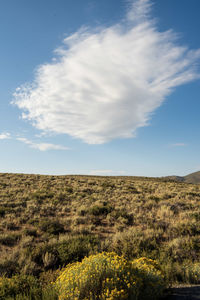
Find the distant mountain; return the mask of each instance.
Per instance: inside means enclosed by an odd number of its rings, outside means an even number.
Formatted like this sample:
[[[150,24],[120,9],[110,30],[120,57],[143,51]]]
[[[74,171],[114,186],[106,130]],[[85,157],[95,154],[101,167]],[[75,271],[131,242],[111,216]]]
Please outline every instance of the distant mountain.
[[[172,175],[174,176],[166,176],[161,178],[165,180],[170,180],[180,182],[184,182],[185,180],[185,178],[180,176]]]
[[[189,174],[185,176],[170,176],[162,177],[165,181],[165,179],[168,180],[173,180],[173,181],[189,183],[196,184],[200,184],[200,171],[199,171],[197,172],[196,172]]]
[[[188,175],[184,177],[184,181],[188,183],[193,183],[200,184],[200,171],[196,172],[195,172]]]

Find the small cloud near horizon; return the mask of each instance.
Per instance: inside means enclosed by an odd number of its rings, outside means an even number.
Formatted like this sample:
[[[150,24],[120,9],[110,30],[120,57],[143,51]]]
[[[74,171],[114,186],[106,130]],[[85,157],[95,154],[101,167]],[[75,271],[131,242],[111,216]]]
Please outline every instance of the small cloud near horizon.
[[[71,150],[69,149],[71,148],[60,145],[49,143],[45,143],[41,142],[37,143],[30,140],[26,138],[22,137],[21,138],[19,134],[15,135],[17,136],[13,136],[8,132],[4,132],[0,134],[0,140],[4,140],[8,139],[15,140],[22,142],[32,148],[37,149],[41,151],[56,150]]]
[[[24,143],[25,144],[29,145],[29,147],[40,150],[40,151],[57,150],[69,150],[69,148],[61,145],[59,145],[48,143],[36,143],[26,138],[19,138],[21,137],[15,139],[17,140]]]
[[[10,133],[6,132],[4,132],[0,134],[0,140],[9,139],[11,138]]]
[[[102,175],[109,176],[121,176],[126,175],[126,171],[122,171],[106,170],[91,170],[90,172],[89,170],[89,175],[95,175],[104,176]]]

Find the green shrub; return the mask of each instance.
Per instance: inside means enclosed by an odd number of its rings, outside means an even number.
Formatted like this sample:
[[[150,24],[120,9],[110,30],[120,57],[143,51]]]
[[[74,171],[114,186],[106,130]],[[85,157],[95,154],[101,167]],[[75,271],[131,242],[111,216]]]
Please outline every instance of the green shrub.
[[[18,242],[21,237],[21,235],[19,234],[7,234],[0,236],[0,244],[7,246],[13,246],[18,243]]]
[[[0,276],[5,276],[10,277],[15,274],[16,274],[19,269],[19,264],[15,260],[11,260],[7,259],[2,262],[0,262]]]
[[[73,188],[71,187],[67,187],[66,190],[66,192],[71,194],[72,192],[73,194]]]
[[[180,263],[171,261],[167,261],[165,260],[162,264],[162,268],[165,275],[166,280],[171,284],[178,283],[199,284],[200,284],[200,263],[196,262],[192,263],[191,261],[187,260]]]
[[[27,228],[24,230],[24,234],[27,236],[30,236],[37,237],[37,229],[31,228],[32,229]]]
[[[61,265],[65,265],[72,262],[79,261],[85,257],[87,255],[96,250],[97,250],[99,242],[97,238],[95,236],[87,235],[83,235],[79,236],[70,238],[67,240],[57,244],[56,249],[58,252],[59,260]]]
[[[185,265],[184,268],[185,278],[186,276],[185,281],[186,281],[193,284],[200,284],[200,263],[198,262],[199,263],[195,263],[191,264],[191,263]]]
[[[112,211],[111,214],[111,215],[114,219],[119,221],[119,223],[122,219],[123,221],[121,222],[124,222],[124,225],[132,225],[133,220],[133,216],[129,214],[128,213],[126,210],[127,209],[116,209]]]
[[[31,219],[33,218],[26,220],[25,219],[25,223],[35,226],[38,226],[39,222],[39,220],[40,219],[36,218]]]
[[[192,259],[193,261],[199,259],[200,257],[200,240],[198,236],[191,237],[189,236],[185,236],[187,237],[182,237],[176,238],[172,240],[168,243],[166,248],[166,252],[168,255],[173,261],[182,262],[187,259]]]
[[[130,229],[125,231],[121,233],[117,233],[113,238],[112,242],[110,245],[110,250],[115,251],[117,254],[126,256],[128,259],[132,259],[136,257],[145,256],[147,256],[153,258],[158,257],[159,252],[159,248],[160,246],[158,241],[159,239],[159,233],[157,237],[156,234],[153,230],[149,230],[147,235],[141,228],[132,228]]]
[[[99,239],[92,235],[77,235],[79,236],[69,237],[63,241],[50,243],[45,244],[31,249],[27,248],[27,259],[29,259],[41,268],[45,268],[45,270],[54,269],[72,262],[79,261],[87,255],[93,253],[98,250],[99,244]]]
[[[26,249],[25,254],[28,260],[32,261],[32,262],[37,265],[35,267],[40,269],[42,268],[46,268],[48,269],[49,267],[54,268],[59,266],[58,257],[58,253],[56,249],[56,244],[45,244],[43,245],[39,245],[33,248],[29,247]]]
[[[108,205],[95,205],[89,209],[89,213],[92,215],[97,216],[102,215],[106,215],[112,211],[112,207]]]
[[[44,219],[46,220],[42,220],[39,224],[39,226],[40,230],[49,234],[57,235],[64,232],[64,228],[63,224],[62,224],[57,220],[50,220]]]
[[[4,277],[0,277],[0,300],[4,300],[10,297],[12,299],[11,297],[15,298],[17,295],[29,293],[32,291],[30,290],[35,290],[34,293],[39,295],[41,294],[41,290],[39,282],[36,278],[32,276],[22,275],[15,275],[14,277],[8,278]]]
[[[6,208],[4,207],[0,207],[0,217],[4,217],[6,212]]]
[[[11,278],[0,278],[0,300],[57,300],[58,298],[57,293],[55,289],[52,284],[50,284],[44,287],[41,286],[39,281],[35,278],[32,276],[23,276],[23,279],[21,275]]]
[[[14,222],[8,222],[6,225],[6,229],[9,230],[15,231],[20,229],[19,225],[18,227]]]

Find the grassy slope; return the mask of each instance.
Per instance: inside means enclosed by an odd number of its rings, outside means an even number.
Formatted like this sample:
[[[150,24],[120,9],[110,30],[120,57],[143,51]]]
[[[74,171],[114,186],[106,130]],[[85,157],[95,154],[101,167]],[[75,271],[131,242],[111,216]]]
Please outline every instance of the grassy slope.
[[[72,261],[81,259],[84,255],[103,250],[113,251],[131,258],[139,256],[147,256],[160,261],[167,277],[172,280],[186,281],[191,279],[185,273],[184,265],[189,265],[200,260],[200,186],[158,179],[134,177],[106,177],[84,176],[49,176],[14,174],[0,174],[0,273],[9,276],[16,273],[33,274],[38,276],[43,271],[53,270]]]
[[[194,184],[200,184],[200,171],[196,172],[189,174],[185,176],[170,176],[164,177],[161,179],[165,180],[169,180],[168,181],[170,180],[178,182],[182,182]]]
[[[185,182],[190,183],[199,184],[200,182],[200,172],[196,172],[192,173],[184,177]]]

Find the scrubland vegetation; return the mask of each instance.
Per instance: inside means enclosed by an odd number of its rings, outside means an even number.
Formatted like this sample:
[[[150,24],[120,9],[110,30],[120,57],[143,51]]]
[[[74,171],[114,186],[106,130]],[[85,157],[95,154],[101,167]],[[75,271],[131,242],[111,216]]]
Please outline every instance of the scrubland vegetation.
[[[89,261],[92,267],[92,260],[97,257],[103,273],[100,277],[94,272],[95,281],[86,280],[87,284],[80,285],[76,295],[70,299],[90,299],[88,295],[81,291],[87,291],[92,282],[99,282],[93,289],[98,298],[91,299],[152,299],[144,295],[137,298],[147,277],[154,278],[157,267],[151,272],[140,271],[137,264],[133,269],[129,266],[143,257],[147,257],[146,266],[151,259],[158,262],[162,276],[155,281],[149,280],[149,284],[155,283],[158,292],[164,285],[160,283],[163,279],[166,285],[177,282],[190,283],[200,283],[200,185],[195,185],[167,180],[149,178],[125,177],[66,176],[50,176],[15,174],[0,174],[0,299],[58,299],[58,286],[62,284],[62,290],[67,291],[70,287],[59,278],[69,268],[77,268],[81,271],[85,263]],[[107,258],[106,254],[117,258],[118,263],[122,262],[119,272],[131,273],[135,279],[130,282],[130,278],[126,277],[127,283],[131,284],[130,289],[126,289],[121,281],[118,285],[113,283],[109,289],[102,287],[103,278],[109,282],[110,278],[116,279],[112,274],[116,273],[112,266],[104,271],[103,266]],[[61,294],[59,299],[69,299]],[[121,296],[116,294],[123,289]],[[84,257],[91,256],[80,263]],[[135,288],[131,285],[135,281]],[[154,289],[154,300],[156,294]]]

